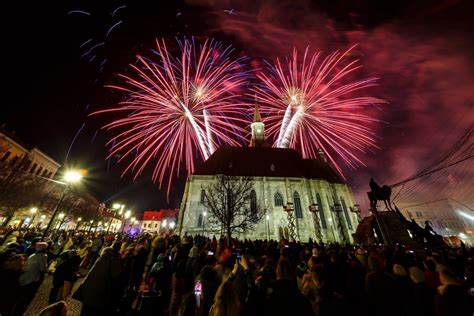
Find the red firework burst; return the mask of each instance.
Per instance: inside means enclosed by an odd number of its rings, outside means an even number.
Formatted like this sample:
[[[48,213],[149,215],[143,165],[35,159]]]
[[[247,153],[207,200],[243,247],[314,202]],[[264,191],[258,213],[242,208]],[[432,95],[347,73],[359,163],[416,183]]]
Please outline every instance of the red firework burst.
[[[294,49],[292,57],[284,66],[278,58],[274,65],[269,65],[269,74],[261,73],[257,75],[262,83],[253,89],[262,104],[261,108],[269,135],[275,139],[274,146],[286,148],[290,147],[299,150],[305,158],[318,158],[318,149],[322,150],[341,175],[343,171],[336,161],[336,156],[340,158],[348,167],[353,168],[363,164],[359,154],[376,145],[370,125],[377,120],[362,111],[370,106],[387,103],[380,99],[368,96],[354,96],[361,90],[376,85],[377,78],[368,78],[356,81],[350,81],[349,75],[358,69],[357,60],[346,62],[345,59],[352,48],[342,53],[338,51],[332,53],[323,59],[320,52],[310,55],[308,47],[304,52],[302,60],[298,60],[298,50]]]
[[[201,45],[195,45],[194,41],[178,41],[180,52],[178,57],[172,57],[168,51],[164,40],[156,41],[156,60],[138,56],[138,66],[130,65],[135,75],[120,75],[124,82],[124,86],[110,86],[128,94],[127,100],[112,108],[94,113],[112,113],[117,119],[103,127],[116,133],[107,144],[110,148],[109,157],[120,155],[119,161],[125,160],[129,162],[123,173],[132,172],[136,177],[142,173],[147,166],[153,165],[152,179],[159,182],[160,188],[166,177],[168,194],[174,174],[178,175],[182,164],[189,173],[194,172],[196,156],[206,160],[220,144],[238,145],[245,131],[238,125],[245,120],[242,114],[243,103],[239,102],[240,88],[248,81],[248,73],[242,70],[241,59],[231,59],[232,48],[223,46],[215,41],[207,40]]]

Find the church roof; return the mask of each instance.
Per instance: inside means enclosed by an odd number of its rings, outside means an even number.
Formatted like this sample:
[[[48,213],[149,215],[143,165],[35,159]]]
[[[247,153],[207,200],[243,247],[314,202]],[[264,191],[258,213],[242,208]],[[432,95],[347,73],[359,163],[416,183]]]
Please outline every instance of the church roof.
[[[312,179],[321,179],[326,180],[331,183],[345,183],[340,177],[327,163],[314,159],[304,159],[293,149],[265,147],[221,147],[213,153],[209,159],[193,174],[198,175],[211,175],[222,174],[234,176],[254,176],[277,177],[302,177]]]

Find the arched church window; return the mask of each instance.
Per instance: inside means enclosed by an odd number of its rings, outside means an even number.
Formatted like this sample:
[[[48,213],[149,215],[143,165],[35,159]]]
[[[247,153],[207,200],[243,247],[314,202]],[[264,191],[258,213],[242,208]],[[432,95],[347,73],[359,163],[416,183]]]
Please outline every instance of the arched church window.
[[[201,214],[199,214],[197,223],[197,227],[202,227],[203,221],[203,215]]]
[[[278,192],[277,191],[274,195],[274,205],[277,206],[282,206],[284,205],[283,198],[282,194]]]
[[[321,198],[318,192],[316,195],[316,196],[318,207],[318,211],[321,222],[321,225],[323,229],[327,229],[327,225],[325,217],[324,208]]]
[[[205,202],[205,192],[203,188],[200,193],[200,199],[199,204],[202,204],[202,206]]]
[[[295,214],[296,218],[303,218],[303,214],[301,204],[300,196],[298,192],[296,190],[293,195],[294,205]]]
[[[250,195],[250,207],[252,218],[253,220],[257,220],[257,196],[255,190],[251,190]]]
[[[349,214],[346,204],[344,200],[341,195],[341,197],[340,198],[343,211],[348,227],[351,231],[353,229],[352,226],[351,220]]]

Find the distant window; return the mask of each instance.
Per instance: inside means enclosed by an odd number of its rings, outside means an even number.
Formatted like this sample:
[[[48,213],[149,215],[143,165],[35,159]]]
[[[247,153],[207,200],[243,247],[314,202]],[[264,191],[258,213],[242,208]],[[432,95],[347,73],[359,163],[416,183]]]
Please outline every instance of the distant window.
[[[27,160],[23,162],[22,167],[22,168],[24,171],[28,171],[28,170],[30,167],[32,162],[30,161],[32,160],[27,159]]]
[[[35,174],[38,175],[40,174],[43,168],[41,167],[39,167]]]
[[[1,159],[1,162],[5,162],[9,157],[11,154],[10,150],[9,152],[8,150],[3,156]]]
[[[201,214],[199,214],[197,223],[197,227],[202,227],[203,221],[203,215]]]
[[[318,211],[321,222],[322,227],[323,229],[327,229],[327,225],[324,212],[324,209],[320,195],[317,192],[316,196],[318,207]]]
[[[283,206],[284,204],[283,197],[281,193],[277,192],[274,195],[274,205],[277,206]]]
[[[199,203],[203,205],[204,203],[205,205],[205,192],[203,188],[200,193],[200,201]]]
[[[44,169],[42,176],[45,177],[46,177],[47,173],[48,175],[48,170],[46,169]]]
[[[349,229],[351,230],[353,229],[351,219],[349,215],[349,213],[345,202],[343,198],[341,196],[340,198],[344,215]]]
[[[32,173],[34,173],[36,168],[37,168],[37,163],[34,163],[29,172]]]
[[[158,226],[158,224],[155,224],[155,228],[159,227]]]
[[[20,157],[16,156],[12,158],[10,162],[10,164],[13,168],[15,166],[19,158]]]
[[[298,192],[296,190],[293,195],[294,205],[295,214],[296,218],[303,218],[303,214],[301,204],[300,196]]]

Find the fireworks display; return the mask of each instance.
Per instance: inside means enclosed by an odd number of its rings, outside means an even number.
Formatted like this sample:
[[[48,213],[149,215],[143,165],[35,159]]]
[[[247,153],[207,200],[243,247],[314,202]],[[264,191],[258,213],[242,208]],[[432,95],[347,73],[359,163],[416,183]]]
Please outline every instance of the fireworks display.
[[[127,93],[128,98],[117,107],[97,112],[113,114],[117,118],[103,128],[115,132],[115,136],[108,142],[110,157],[120,155],[119,161],[125,161],[129,163],[124,173],[131,172],[137,176],[142,173],[147,166],[153,166],[152,179],[162,184],[166,178],[168,191],[174,176],[178,175],[182,164],[189,173],[194,172],[196,159],[207,159],[220,144],[238,145],[246,131],[240,127],[244,121],[243,114],[243,105],[240,100],[241,88],[248,81],[248,73],[241,68],[242,59],[231,59],[232,48],[223,46],[215,41],[207,40],[201,45],[197,45],[192,41],[178,41],[180,53],[175,58],[170,54],[164,41],[156,41],[156,60],[139,56],[137,65],[130,65],[135,75],[120,75],[125,85],[110,86]]]
[[[341,175],[342,171],[336,160],[341,159],[348,167],[353,168],[364,164],[360,158],[360,154],[376,145],[370,126],[376,120],[363,111],[370,106],[385,103],[383,100],[368,96],[358,96],[360,90],[376,85],[376,78],[367,78],[362,80],[352,81],[350,75],[359,68],[356,60],[346,61],[348,55],[353,47],[344,52],[336,51],[324,58],[318,53],[311,55],[307,47],[301,59],[294,48],[292,58],[285,64],[278,59],[274,65],[270,65],[268,74],[263,72],[257,75],[262,83],[253,89],[262,105],[261,109],[268,134],[274,139],[274,146],[284,148],[295,148],[306,158],[318,158],[318,149],[322,150]]]

